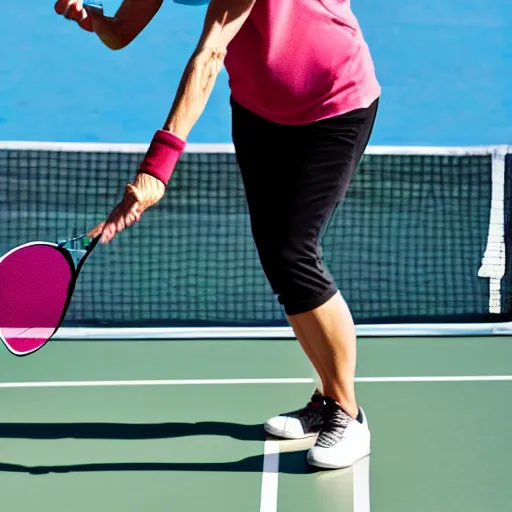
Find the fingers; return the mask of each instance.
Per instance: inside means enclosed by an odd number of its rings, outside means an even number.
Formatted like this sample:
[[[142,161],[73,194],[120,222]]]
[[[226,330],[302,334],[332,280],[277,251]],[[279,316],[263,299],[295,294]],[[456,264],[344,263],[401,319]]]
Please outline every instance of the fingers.
[[[97,226],[87,233],[88,238],[94,239],[95,238],[100,235],[104,228],[105,224],[105,222],[102,222]]]
[[[115,231],[113,227],[109,225],[109,226],[106,227],[102,233],[100,240],[101,245],[102,244],[106,244],[110,242],[111,242],[115,235]]]
[[[139,221],[141,215],[138,203],[127,205],[122,202],[112,212],[107,220],[103,225],[101,230],[99,230],[98,235],[101,233],[100,243],[104,244],[112,241],[117,234]]]
[[[116,234],[117,219],[113,217],[115,213],[115,210],[109,218],[105,224],[101,234],[100,243],[103,244],[109,243],[113,239]]]
[[[140,213],[137,206],[135,204],[126,214],[124,220],[126,228],[131,226],[140,220]]]
[[[68,4],[72,3],[72,0],[57,0],[57,1],[54,7],[57,14],[62,15],[65,13],[68,7]]]
[[[82,1],[74,0],[58,0],[55,5],[55,9],[57,13],[63,16],[67,19],[75,21],[80,21],[88,15],[83,7]]]
[[[120,232],[138,222],[145,210],[158,202],[164,194],[165,188],[159,181],[149,176],[151,187],[146,185],[143,189],[130,183],[126,186],[124,196],[122,200],[114,209],[106,221],[95,228],[91,231],[91,235],[98,236],[101,234],[100,243],[104,244],[110,242]],[[152,180],[158,183],[152,183],[151,180]]]
[[[104,244],[110,242],[114,237],[117,231],[118,227],[121,227],[120,220],[122,217],[122,213],[121,209],[122,207],[122,203],[119,203],[114,209],[109,216],[104,224],[103,229],[101,234],[100,243]],[[121,228],[120,231],[123,229]]]
[[[55,7],[55,11],[67,19],[77,22],[81,28],[92,32],[92,21],[86,9],[84,8],[82,0],[57,0]]]

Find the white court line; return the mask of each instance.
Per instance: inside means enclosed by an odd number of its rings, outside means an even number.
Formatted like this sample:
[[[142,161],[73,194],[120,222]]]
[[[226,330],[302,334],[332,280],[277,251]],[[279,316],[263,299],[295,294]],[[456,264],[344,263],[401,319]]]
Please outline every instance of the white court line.
[[[370,512],[371,495],[370,494],[370,456],[368,456],[354,464],[352,471],[353,489],[353,512]]]
[[[264,378],[260,379],[199,379],[177,380],[130,380],[108,381],[60,381],[8,382],[0,382],[0,388],[29,388],[64,387],[115,387],[138,386],[162,386],[185,385],[227,385],[268,384],[310,384],[316,381],[311,378]],[[440,382],[481,382],[512,381],[512,375],[491,375],[487,376],[433,376],[417,377],[413,376],[407,377],[363,377],[354,379],[359,383]]]
[[[278,496],[279,461],[279,442],[270,440],[266,440],[264,446],[264,456],[262,478],[260,504],[260,512],[277,512]]]
[[[114,387],[137,386],[161,386],[184,385],[234,385],[238,384],[242,385],[247,384],[310,384],[314,380],[310,378],[264,378],[262,379],[205,379],[173,380],[131,380],[109,381],[66,381],[44,382],[0,382],[0,388],[28,388],[61,387],[105,387],[110,386]]]
[[[417,377],[413,376],[407,377],[369,377],[355,378],[356,382],[363,383],[379,383],[420,382],[481,382],[504,381],[512,381],[512,375],[490,375],[488,376],[433,376]]]

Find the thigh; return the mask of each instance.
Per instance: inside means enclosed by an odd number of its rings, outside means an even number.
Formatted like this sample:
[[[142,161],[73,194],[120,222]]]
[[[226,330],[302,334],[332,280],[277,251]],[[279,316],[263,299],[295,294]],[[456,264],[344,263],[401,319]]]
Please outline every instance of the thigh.
[[[282,231],[280,224],[284,221],[291,197],[290,186],[293,181],[293,169],[297,168],[298,158],[294,141],[298,136],[298,131],[292,127],[280,125],[268,121],[250,112],[239,105],[232,100],[232,137],[244,187],[254,235],[258,237],[260,233],[268,239],[275,233]]]
[[[290,189],[290,197],[287,213],[288,238],[296,245],[298,250],[302,247],[307,250],[317,247],[319,240],[336,208],[344,199],[354,174],[366,148],[372,132],[376,116],[377,101],[372,106],[318,122],[305,126],[297,143],[301,156],[295,164]]]
[[[248,111],[232,101],[232,120],[233,140],[244,185],[256,244],[262,238],[267,245],[271,243],[279,250],[288,250],[297,255],[315,252],[321,234],[339,202],[344,198],[351,179],[366,147],[372,131],[377,109],[377,101],[370,107],[302,126],[288,126],[272,123]]]

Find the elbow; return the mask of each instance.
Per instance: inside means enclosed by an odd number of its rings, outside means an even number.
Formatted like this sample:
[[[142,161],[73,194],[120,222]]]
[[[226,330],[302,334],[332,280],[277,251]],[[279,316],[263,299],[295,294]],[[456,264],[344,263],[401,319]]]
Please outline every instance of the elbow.
[[[108,48],[113,51],[117,51],[121,50],[125,48],[130,44],[132,40],[122,40],[117,38],[113,38],[108,40],[104,40],[103,42],[107,48]]]
[[[125,48],[135,39],[136,35],[130,34],[125,34],[118,30],[110,30],[109,32],[101,33],[97,34],[101,40],[104,45],[111,50],[118,51]]]
[[[108,48],[113,51],[118,51],[123,49],[128,45],[119,43],[115,42],[117,43],[109,43],[107,44],[105,43],[107,47]]]

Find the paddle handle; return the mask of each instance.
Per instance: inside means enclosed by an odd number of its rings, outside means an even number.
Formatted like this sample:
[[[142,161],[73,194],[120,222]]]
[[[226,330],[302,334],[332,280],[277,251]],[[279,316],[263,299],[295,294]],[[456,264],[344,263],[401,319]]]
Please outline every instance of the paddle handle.
[[[103,15],[103,3],[99,0],[85,0],[83,3],[84,8],[89,11],[99,15]]]

